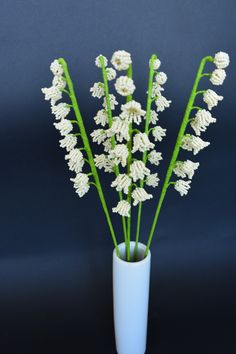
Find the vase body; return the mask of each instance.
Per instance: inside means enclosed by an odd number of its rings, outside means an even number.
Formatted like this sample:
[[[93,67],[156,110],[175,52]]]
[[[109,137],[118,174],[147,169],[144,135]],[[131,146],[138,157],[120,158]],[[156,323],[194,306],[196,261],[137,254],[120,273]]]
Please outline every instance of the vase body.
[[[125,245],[123,242],[119,247],[121,258],[117,257],[115,249],[113,253],[113,297],[114,319],[116,346],[118,354],[144,354],[146,350],[147,326],[148,314],[149,292],[150,273],[151,255],[149,250],[147,257],[143,259],[146,246],[140,243],[138,246],[138,262],[129,262],[125,261]],[[134,252],[135,242],[131,242],[131,259]]]

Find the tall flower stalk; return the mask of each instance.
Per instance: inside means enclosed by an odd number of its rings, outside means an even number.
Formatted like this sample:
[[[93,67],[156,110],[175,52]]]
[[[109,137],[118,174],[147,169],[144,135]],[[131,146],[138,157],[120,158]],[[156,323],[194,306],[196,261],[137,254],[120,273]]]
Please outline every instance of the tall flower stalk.
[[[148,135],[150,122],[151,107],[153,99],[152,96],[153,88],[154,68],[154,61],[158,59],[154,53],[151,58],[149,63],[150,65],[149,74],[148,89],[148,93],[146,111],[145,132]],[[140,228],[142,211],[142,202],[140,202],[139,205],[138,209],[137,224],[136,232],[135,245],[135,249],[134,253],[136,257],[137,254],[138,246],[140,232]],[[142,159],[145,164],[146,164],[147,158],[147,154],[146,150],[143,154],[143,158]],[[142,188],[144,184],[144,180],[140,181],[140,187]]]
[[[80,135],[83,143],[83,147],[87,155],[89,164],[91,169],[91,173],[94,179],[94,182],[101,202],[106,218],[110,231],[113,242],[116,249],[117,255],[120,256],[119,250],[115,233],[111,220],[107,205],[104,196],[102,188],[95,164],[94,165],[94,160],[90,145],[86,131],[80,111],[77,100],[75,94],[74,87],[69,73],[68,68],[66,61],[61,57],[58,61],[62,67],[66,82],[68,86],[68,91],[64,90],[61,90],[68,94],[71,101],[71,105],[74,111],[78,126],[80,131]]]
[[[189,99],[182,122],[180,127],[175,145],[169,165],[166,174],[160,196],[159,201],[158,201],[154,218],[149,235],[145,253],[147,256],[151,244],[160,212],[165,196],[169,186],[170,186],[176,183],[170,181],[173,173],[180,150],[184,135],[187,127],[190,121],[190,115],[193,110],[201,110],[201,108],[197,106],[194,106],[195,100],[199,94],[203,94],[207,91],[204,90],[198,91],[198,86],[200,81],[202,77],[207,76],[213,75],[209,73],[203,73],[205,66],[207,62],[214,62],[214,58],[211,56],[206,56],[201,60],[195,79],[191,93]]]
[[[128,261],[130,261],[130,256],[131,258],[130,251],[131,229],[132,205],[131,207],[130,210],[130,215],[127,219],[127,235],[126,252],[126,256]],[[130,168],[132,160],[132,122],[130,122],[129,127],[129,133],[130,139],[127,143],[127,147],[129,152],[127,163],[127,174],[130,174]],[[132,183],[129,188],[127,199],[127,201],[130,205],[131,203],[132,187]],[[130,64],[127,73],[128,78],[132,79],[132,64]],[[132,95],[128,95],[126,98],[126,102],[128,103],[128,102],[132,101]]]
[[[110,103],[109,90],[107,75],[107,73],[105,67],[104,57],[101,55],[99,58],[101,65],[103,79],[105,96],[106,104],[107,108],[108,120],[110,129],[112,126],[112,112]],[[124,237],[126,243],[127,245],[127,228],[125,218],[126,217],[122,216],[122,222]],[[111,139],[111,145],[114,150],[114,148],[116,143],[115,140],[114,136],[112,136]],[[115,175],[118,176],[119,174],[119,168],[120,167],[116,166],[114,168]],[[120,201],[124,200],[123,199],[123,196],[121,191],[118,192]]]

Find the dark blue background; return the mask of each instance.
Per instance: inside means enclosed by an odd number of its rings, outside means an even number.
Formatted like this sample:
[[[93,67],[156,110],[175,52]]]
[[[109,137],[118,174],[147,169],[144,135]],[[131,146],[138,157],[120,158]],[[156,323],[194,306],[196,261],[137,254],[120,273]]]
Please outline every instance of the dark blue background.
[[[49,63],[55,58],[63,56],[70,66],[84,119],[89,130],[94,128],[92,117],[99,108],[99,102],[89,96],[89,87],[101,78],[93,59],[101,52],[109,58],[116,49],[125,49],[132,53],[134,61],[134,78],[137,86],[136,99],[144,103],[148,70],[148,59],[154,51],[161,59],[162,69],[169,75],[165,95],[173,101],[171,108],[162,114],[160,124],[168,129],[168,136],[161,145],[165,162],[161,164],[162,178],[172,149],[200,58],[222,50],[230,53],[231,61],[224,86],[216,90],[226,98],[213,112],[219,121],[210,127],[204,138],[211,141],[211,146],[196,156],[201,165],[194,178],[191,191],[187,197],[181,198],[174,190],[168,193],[160,218],[152,247],[152,268],[148,353],[215,354],[235,354],[235,300],[236,296],[235,269],[236,262],[235,215],[235,96],[236,68],[235,59],[236,39],[235,30],[236,4],[234,0],[218,1],[143,0],[133,1],[121,0],[113,1],[77,0],[39,1],[1,0],[0,6],[1,96],[1,227],[0,250],[0,351],[4,354],[30,354],[115,353],[112,320],[111,256],[112,246],[102,210],[95,191],[91,191],[82,201],[74,193],[62,150],[58,148],[58,134],[54,129],[48,103],[44,101],[40,88],[50,84]],[[145,204],[141,238],[144,242],[153,216],[155,203]],[[120,219],[114,215],[114,222],[119,231]],[[210,87],[206,79],[202,87]],[[112,196],[109,205],[115,204]]]

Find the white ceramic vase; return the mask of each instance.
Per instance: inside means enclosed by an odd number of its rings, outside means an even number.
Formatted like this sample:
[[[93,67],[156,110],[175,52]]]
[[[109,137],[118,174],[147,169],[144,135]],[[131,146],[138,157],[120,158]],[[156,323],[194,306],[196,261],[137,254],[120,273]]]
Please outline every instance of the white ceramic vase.
[[[118,354],[144,354],[146,350],[147,326],[148,314],[149,292],[151,254],[149,250],[147,257],[143,259],[146,246],[140,243],[138,245],[138,262],[129,262],[125,261],[125,245],[123,242],[119,247],[121,259],[117,257],[115,249],[113,253],[113,295],[114,317],[114,322],[116,343],[116,347]],[[131,242],[131,259],[134,252],[135,242]]]

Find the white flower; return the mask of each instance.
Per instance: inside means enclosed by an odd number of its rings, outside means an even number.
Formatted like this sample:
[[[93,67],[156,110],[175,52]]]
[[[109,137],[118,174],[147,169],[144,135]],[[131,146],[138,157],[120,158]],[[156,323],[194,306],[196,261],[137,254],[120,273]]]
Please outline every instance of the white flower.
[[[193,135],[188,134],[183,137],[181,147],[186,150],[189,151],[193,151],[194,156],[195,155],[201,150],[206,147],[210,145],[210,142],[203,141],[201,138],[193,136]]]
[[[135,183],[138,179],[139,179],[143,180],[145,176],[149,175],[150,174],[150,170],[147,168],[143,162],[144,161],[135,160],[130,166],[130,175]]]
[[[158,185],[158,183],[160,179],[158,178],[158,174],[156,173],[154,174],[149,174],[151,175],[147,176],[146,181],[146,185],[156,188],[155,187],[159,186]]]
[[[90,88],[90,92],[92,92],[92,96],[94,97],[101,98],[105,95],[104,88],[104,84],[100,82],[96,83],[94,83],[93,87]]]
[[[78,148],[76,148],[72,150],[65,156],[65,160],[69,160],[68,162],[69,170],[74,171],[77,173],[80,173],[82,170],[83,164],[84,166],[84,161],[83,156],[81,152]]]
[[[205,132],[210,123],[215,123],[216,121],[216,119],[212,117],[211,113],[208,111],[204,109],[198,111],[193,119],[192,119],[190,124],[193,129],[198,136],[201,135],[201,132]]]
[[[54,123],[55,128],[59,131],[62,136],[66,136],[68,134],[73,130],[73,126],[71,122],[70,121],[66,119],[62,119],[60,122],[56,123]]]
[[[59,141],[60,143],[60,147],[65,148],[69,152],[76,146],[77,142],[77,137],[72,135],[66,135],[64,138]]]
[[[158,113],[156,111],[152,110],[151,109],[150,116],[150,121],[152,124],[156,124],[158,120]]]
[[[70,110],[70,108],[67,103],[58,103],[60,104],[51,106],[52,115],[53,114],[55,115],[55,120],[60,120],[64,118],[69,114]]]
[[[45,100],[51,100],[51,104],[53,105],[59,100],[62,98],[62,93],[60,89],[56,86],[52,86],[48,88],[42,88],[41,90],[44,95],[45,95]]]
[[[95,142],[100,145],[103,141],[104,142],[107,137],[106,132],[102,129],[97,129],[95,130],[90,134],[92,138],[93,142]]]
[[[113,162],[116,166],[117,165],[120,163],[121,163],[122,167],[125,167],[127,162],[127,159],[129,152],[126,146],[127,145],[121,144],[117,144],[109,153],[109,157]]]
[[[122,216],[130,217],[128,216],[130,216],[129,212],[131,207],[129,203],[127,201],[123,200],[121,201],[119,201],[116,207],[112,208],[112,211],[115,213],[117,213],[121,215]]]
[[[108,122],[108,116],[106,111],[104,110],[106,109],[102,109],[98,111],[96,117],[95,115],[94,120],[97,125],[100,124],[104,127]]]
[[[113,94],[109,94],[110,107],[112,111],[113,110],[114,110],[116,105],[118,105],[118,101],[117,103],[116,98]],[[103,107],[107,110],[106,98],[105,96],[103,103]]]
[[[112,145],[111,140],[110,138],[106,140],[102,143],[104,147],[104,151],[107,152],[108,152],[112,149]]]
[[[107,58],[104,56],[100,54],[100,55],[96,57],[95,61],[95,65],[99,68],[103,68],[102,67],[101,63],[100,58],[103,57],[104,63],[104,67],[106,67],[108,62]]]
[[[153,128],[152,133],[153,136],[155,141],[162,141],[163,139],[164,136],[165,138],[166,134],[166,129],[165,129],[160,126],[155,126],[157,127]]]
[[[190,188],[191,181],[187,181],[183,180],[180,179],[179,181],[178,179],[174,185],[175,190],[179,192],[181,196],[187,195],[188,191]]]
[[[155,59],[153,62],[153,68],[154,70],[158,70],[161,64],[161,61],[159,59]],[[149,64],[150,66],[150,61]]]
[[[160,95],[155,101],[155,103],[157,107],[157,112],[161,112],[165,110],[165,108],[166,108],[170,107],[170,103],[172,102],[171,100],[167,100],[165,97]]]
[[[159,152],[157,152],[154,150],[152,151],[148,154],[148,160],[150,163],[156,165],[157,167],[162,159],[163,161],[162,154]]]
[[[133,146],[132,153],[134,153],[137,151],[144,152],[149,150],[153,148],[155,145],[152,143],[150,141],[147,134],[145,133],[137,133],[139,134],[135,134],[133,140]]]
[[[187,161],[177,161],[175,165],[174,172],[178,177],[182,177],[183,178],[187,177],[191,180],[195,172],[195,170],[197,170],[199,166],[199,163],[196,163],[189,160],[185,160]]]
[[[119,117],[113,117],[113,122],[111,128],[107,130],[107,136],[111,137],[112,136],[116,135],[116,137],[117,141],[122,142],[124,138],[126,141],[130,140],[129,129],[129,124],[127,121],[123,120]]]
[[[106,68],[107,80],[110,81],[116,78],[116,71],[112,68]]]
[[[52,83],[52,86],[57,87],[59,89],[64,89],[66,87],[67,83],[64,77],[62,76],[54,76]]]
[[[223,52],[218,52],[217,54],[216,52],[214,59],[214,63],[218,69],[222,69],[226,68],[229,64],[230,62],[229,55],[227,53]]]
[[[50,66],[50,70],[51,70],[54,76],[59,76],[63,74],[63,68],[62,66],[56,58],[51,64]]]
[[[161,91],[164,91],[164,88],[160,86],[157,82],[154,82],[152,88],[152,93],[151,97],[153,98],[161,96]],[[148,94],[148,91],[147,92]]]
[[[90,186],[89,183],[89,179],[87,175],[83,173],[78,173],[75,178],[73,178],[69,179],[73,182],[74,182],[74,188],[76,189],[76,193],[80,196],[78,197],[83,197],[89,190]]]
[[[153,196],[152,195],[147,193],[144,188],[142,188],[138,187],[134,189],[132,193],[132,197],[134,200],[133,205],[135,206],[140,202],[142,202],[153,198]]]
[[[128,121],[129,123],[133,122],[139,125],[141,123],[142,119],[142,118],[145,114],[145,111],[141,109],[141,104],[137,102],[134,100],[131,101],[121,106],[122,113],[120,115],[121,118]]]
[[[167,79],[167,76],[164,72],[160,72],[156,74],[155,78],[156,82],[158,85],[162,85],[166,83]]]
[[[113,66],[114,66],[116,70],[120,71],[125,70],[127,70],[132,62],[130,53],[127,52],[123,50],[119,50],[119,51],[114,52],[112,56],[111,62]]]
[[[124,174],[119,174],[113,182],[112,181],[111,187],[115,187],[118,192],[121,191],[122,191],[126,194],[128,194],[128,191],[130,186],[132,182],[131,178],[128,175]]]
[[[226,73],[225,70],[221,69],[215,69],[212,73],[210,79],[210,80],[213,85],[218,85],[216,86],[222,85],[226,77]]]
[[[100,169],[104,168],[105,172],[109,172],[109,173],[113,172],[113,163],[108,158],[105,154],[101,154],[99,155],[95,155],[94,160],[95,166],[99,169]]]
[[[217,106],[218,102],[223,100],[223,96],[218,95],[217,93],[210,89],[208,89],[203,95],[203,101],[208,105],[208,109],[210,110],[215,106]]]
[[[120,95],[125,96],[132,95],[135,89],[136,88],[132,79],[126,76],[121,76],[116,80],[115,87],[116,90]]]
[[[107,160],[107,156],[105,154],[101,154],[99,155],[95,154],[94,160],[95,164],[95,166],[99,169],[105,168]]]

